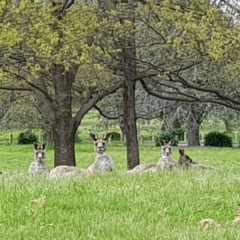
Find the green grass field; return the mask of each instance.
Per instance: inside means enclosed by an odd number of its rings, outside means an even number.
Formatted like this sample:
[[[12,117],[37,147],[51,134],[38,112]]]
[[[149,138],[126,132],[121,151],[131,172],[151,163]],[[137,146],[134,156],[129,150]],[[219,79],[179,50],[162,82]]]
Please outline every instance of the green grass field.
[[[240,201],[240,149],[225,149],[209,148],[187,149],[186,153],[195,160],[210,164],[218,168],[217,171],[203,171],[197,170],[183,171],[179,170],[160,172],[156,174],[149,174],[130,176],[124,174],[126,167],[126,155],[125,146],[113,143],[108,146],[108,153],[116,163],[118,172],[104,175],[97,175],[86,178],[77,177],[72,179],[52,181],[43,177],[18,176],[13,173],[26,172],[33,157],[32,146],[0,145],[1,167],[3,174],[0,178],[0,240],[7,240],[33,240],[67,240],[91,239],[104,240],[121,239],[178,240],[196,240],[207,239],[228,240],[240,239],[240,226],[233,226],[231,222],[235,215],[237,205]],[[95,156],[91,142],[76,145],[77,163],[79,167],[86,167],[93,162]],[[142,162],[157,162],[160,154],[159,148],[148,146],[141,146],[140,153]],[[212,218],[221,224],[220,228],[203,230],[198,226],[198,222],[206,218]],[[47,149],[47,162],[52,168],[53,160],[53,149]],[[174,147],[173,158],[178,159],[178,149]],[[32,199],[45,199],[37,203],[31,203]]]

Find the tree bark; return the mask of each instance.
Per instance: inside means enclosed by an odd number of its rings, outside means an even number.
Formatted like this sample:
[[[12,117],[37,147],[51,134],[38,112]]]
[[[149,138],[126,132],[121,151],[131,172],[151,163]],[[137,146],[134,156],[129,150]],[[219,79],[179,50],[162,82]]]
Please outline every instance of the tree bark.
[[[76,166],[75,153],[75,136],[77,129],[74,125],[74,121],[69,120],[69,118],[60,118],[56,119],[55,124],[53,130],[54,150],[54,166],[65,165],[72,166]]]
[[[75,76],[69,72],[65,72],[63,67],[60,65],[56,65],[53,73],[54,78],[53,82],[55,94],[54,114],[55,118],[54,124],[52,125],[53,133],[54,147],[55,151],[54,152],[54,166],[65,165],[76,166],[75,155],[75,137],[78,125],[78,124],[72,116],[72,86]]]
[[[232,128],[231,121],[229,119],[225,119],[225,117],[223,120],[225,124],[226,130],[228,132],[232,132]]]
[[[199,133],[199,126],[194,126],[193,128],[189,128],[188,131],[187,135],[188,139],[188,146],[200,146]]]
[[[137,120],[135,106],[135,93],[136,83],[133,79],[137,76],[136,63],[136,52],[135,39],[135,35],[133,34],[132,38],[128,39],[122,40],[122,63],[124,76],[123,83],[123,113],[125,133],[126,137],[127,155],[127,163],[128,169],[132,169],[140,163],[139,158],[139,151],[136,120]],[[134,13],[132,11],[133,17],[129,12],[129,20],[133,22],[133,26],[135,21],[134,17]],[[128,0],[130,10],[133,7],[134,1],[132,0]]]
[[[132,169],[139,164],[139,151],[137,135],[136,115],[135,108],[135,83],[129,79],[125,79],[124,81],[123,92],[123,97],[124,119],[124,123],[126,139],[127,153],[127,161],[128,169]]]

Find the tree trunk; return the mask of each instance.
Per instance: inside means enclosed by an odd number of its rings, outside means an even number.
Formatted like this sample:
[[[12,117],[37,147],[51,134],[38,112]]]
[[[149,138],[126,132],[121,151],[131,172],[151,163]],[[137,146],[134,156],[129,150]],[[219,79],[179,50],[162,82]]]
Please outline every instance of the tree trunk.
[[[135,83],[130,80],[126,79],[124,80],[123,93],[123,97],[124,119],[124,123],[126,139],[127,153],[127,161],[128,169],[132,169],[139,164],[139,151],[137,135],[136,115],[135,108]]]
[[[54,165],[55,167],[61,165],[63,165],[76,166],[75,155],[75,137],[77,129],[74,125],[75,124],[72,124],[73,120],[66,118],[59,118],[58,120],[57,118],[53,129],[54,149]]]
[[[127,39],[121,39],[122,55],[122,64],[124,76],[123,85],[123,113],[125,133],[126,137],[127,155],[127,161],[128,169],[132,169],[140,163],[139,158],[138,134],[136,122],[137,118],[136,116],[135,103],[135,94],[136,82],[133,80],[137,73],[136,62],[136,51],[135,40],[136,38],[134,32],[131,37],[132,38],[127,37]],[[127,7],[129,11],[128,16],[128,20],[131,21],[133,26],[135,26],[134,5],[135,0],[128,0],[128,5]]]
[[[65,165],[76,166],[75,155],[75,137],[78,125],[74,118],[72,116],[72,84],[75,76],[71,75],[71,73],[65,72],[63,67],[60,65],[56,65],[54,71],[54,76],[55,76],[54,80],[55,100],[54,108],[55,116],[54,123],[52,126],[53,131],[54,149],[54,166]]]
[[[199,126],[194,126],[196,127],[189,128],[188,131],[187,135],[188,139],[188,146],[200,146],[199,135]]]
[[[223,119],[224,123],[225,123],[226,131],[228,132],[232,132],[232,128],[231,123],[229,119]]]
[[[138,141],[136,120],[135,99],[135,88],[136,83],[132,80],[136,75],[136,62],[134,59],[136,58],[135,41],[125,41],[123,49],[123,63],[124,69],[123,92],[123,113],[125,133],[126,137],[127,155],[127,161],[128,169],[132,169],[140,163],[139,158],[139,150]]]

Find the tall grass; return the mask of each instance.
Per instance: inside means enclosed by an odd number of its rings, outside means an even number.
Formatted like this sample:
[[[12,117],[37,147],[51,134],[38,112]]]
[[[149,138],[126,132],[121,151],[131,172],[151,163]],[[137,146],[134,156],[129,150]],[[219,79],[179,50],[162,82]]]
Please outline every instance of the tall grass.
[[[124,239],[149,240],[157,239],[182,240],[209,239],[213,240],[240,239],[239,226],[234,226],[230,223],[234,217],[236,207],[240,200],[240,158],[239,149],[219,149],[215,148],[203,149],[187,149],[186,151],[194,160],[204,162],[219,167],[217,171],[203,171],[193,170],[187,171],[175,170],[170,172],[166,171],[155,174],[149,174],[130,176],[124,174],[126,167],[126,154],[124,146],[111,144],[108,148],[108,153],[115,160],[118,171],[114,173],[83,178],[79,177],[67,180],[63,179],[52,181],[43,176],[33,178],[28,176],[12,174],[16,172],[26,172],[33,157],[32,146],[0,146],[1,161],[0,165],[3,173],[0,179],[0,240],[14,239],[55,240],[95,239],[100,240]],[[76,145],[76,159],[79,167],[85,167],[92,163],[95,157],[92,144],[88,143]],[[142,162],[156,162],[160,154],[159,148],[143,146],[140,152]],[[220,228],[204,230],[197,225],[202,218],[213,218],[221,224]],[[53,156],[53,149],[47,149],[47,162],[52,168]],[[178,151],[174,148],[173,153],[174,158],[178,159]]]

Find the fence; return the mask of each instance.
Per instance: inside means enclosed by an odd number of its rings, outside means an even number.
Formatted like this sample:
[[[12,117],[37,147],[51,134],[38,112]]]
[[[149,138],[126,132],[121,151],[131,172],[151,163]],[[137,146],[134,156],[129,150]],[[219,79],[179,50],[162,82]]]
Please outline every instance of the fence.
[[[142,145],[143,145],[144,142],[151,143],[155,143],[155,140],[156,136],[153,132],[152,135],[151,140],[147,139],[143,139],[145,138],[141,135],[138,135],[139,144]],[[238,143],[239,143],[239,132],[237,131],[234,132],[234,137],[233,142]],[[204,143],[205,135],[203,132],[200,132],[200,144],[203,144]],[[182,141],[180,141],[180,143],[185,144],[189,143],[188,142],[187,136],[187,132],[184,132],[184,140]],[[124,141],[125,143],[126,139],[125,136],[122,135],[122,133],[120,133],[120,141]],[[111,138],[110,137],[109,142],[111,142]]]
[[[139,144],[142,145],[143,145],[144,142],[153,143],[155,143],[156,134],[152,133],[151,140],[147,139],[144,140],[144,137],[142,135],[138,135]],[[233,142],[238,143],[239,143],[239,132],[237,131],[234,132],[234,137]],[[204,139],[205,135],[203,132],[200,132],[200,143],[204,143]],[[187,144],[187,134],[188,133],[184,132],[184,140],[179,142],[186,144]],[[11,132],[9,135],[9,143],[12,144],[14,139],[13,140],[13,135]],[[125,135],[124,137],[122,133],[120,133],[120,141],[121,141],[125,142],[126,140]],[[41,143],[43,140],[43,135],[39,134],[39,139]],[[109,139],[109,142],[111,142],[111,136]]]

